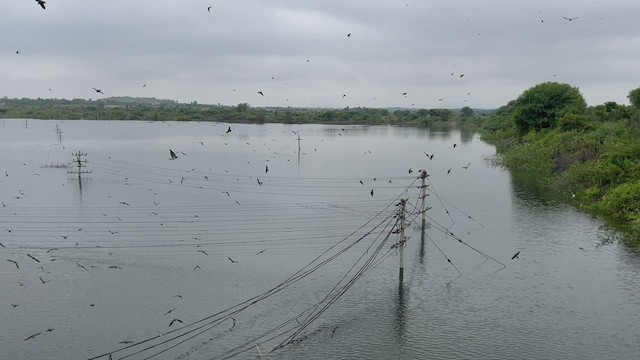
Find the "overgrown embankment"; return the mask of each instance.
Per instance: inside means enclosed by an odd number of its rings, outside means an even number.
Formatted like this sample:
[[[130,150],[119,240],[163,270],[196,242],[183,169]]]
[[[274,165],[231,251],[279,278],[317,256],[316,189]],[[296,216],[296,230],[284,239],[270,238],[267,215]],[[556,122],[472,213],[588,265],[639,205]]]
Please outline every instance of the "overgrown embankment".
[[[531,99],[525,99],[521,96],[498,110],[497,115],[487,120],[483,126],[483,139],[497,146],[502,157],[503,164],[509,168],[531,172],[550,188],[577,202],[580,207],[599,213],[620,223],[628,235],[629,242],[640,243],[640,110],[635,106],[625,106],[610,102],[590,108],[574,108],[562,109],[563,103],[558,107],[558,103],[550,105],[561,110],[552,116],[544,104],[531,104]],[[537,93],[534,101],[552,101],[553,96]],[[532,116],[523,121],[522,107],[529,109],[533,107]]]

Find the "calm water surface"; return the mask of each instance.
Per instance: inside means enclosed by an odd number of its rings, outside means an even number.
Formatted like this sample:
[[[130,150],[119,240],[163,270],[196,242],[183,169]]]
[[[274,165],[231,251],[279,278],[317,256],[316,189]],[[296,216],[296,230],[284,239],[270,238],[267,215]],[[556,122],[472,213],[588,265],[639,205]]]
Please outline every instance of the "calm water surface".
[[[113,358],[144,359],[158,352],[157,359],[217,359],[246,343],[238,358],[317,359],[635,359],[640,355],[640,255],[616,243],[602,245],[601,220],[533,192],[524,179],[488,165],[482,160],[496,151],[472,133],[380,126],[262,125],[202,123],[99,121],[30,121],[6,119],[0,125],[1,175],[0,180],[0,287],[0,359],[86,359],[123,348],[123,341],[139,342],[206,318],[274,287],[333,246],[325,258],[345,247],[343,254],[300,281],[239,313],[197,336],[184,336],[164,346],[126,357],[134,351],[157,344],[157,340],[112,354]],[[326,296],[354,264],[361,266],[390,229],[376,226],[392,216],[398,197],[408,198],[411,211],[418,203],[418,170],[427,168],[430,188],[426,252],[420,256],[419,215],[410,215],[404,287],[398,288],[398,256],[392,248],[396,235],[382,246],[380,261],[288,345],[269,353],[285,337],[258,337],[286,322],[289,330],[305,322],[306,310]],[[87,172],[80,178],[52,165],[66,165],[77,150],[87,154]],[[470,246],[445,235],[445,227]],[[177,152],[178,160],[169,160],[169,148]],[[181,332],[171,332],[159,340],[168,340]]]

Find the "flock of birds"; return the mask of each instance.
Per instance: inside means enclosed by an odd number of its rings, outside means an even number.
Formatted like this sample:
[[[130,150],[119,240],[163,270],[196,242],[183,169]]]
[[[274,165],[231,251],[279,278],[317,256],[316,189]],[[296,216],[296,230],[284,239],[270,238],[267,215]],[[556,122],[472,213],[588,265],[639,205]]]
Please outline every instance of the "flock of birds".
[[[42,7],[42,9],[46,9],[46,1],[40,0],[35,0],[38,5]],[[580,17],[570,17],[562,16],[563,19],[570,22],[577,20]],[[98,94],[106,95],[102,90],[94,87],[91,88]],[[259,90],[255,92],[263,97],[265,96],[264,90]],[[460,80],[466,75],[463,73],[457,74],[457,75]],[[212,6],[207,6],[206,8],[208,13],[211,13]],[[351,32],[346,34],[347,39],[353,37]],[[408,93],[404,91],[400,94],[406,98]],[[341,97],[343,99],[347,98],[347,94],[342,94]],[[449,75],[454,76],[456,75],[456,72],[450,72]],[[437,98],[437,101],[440,102],[444,100],[444,98]],[[471,92],[467,91],[467,96],[471,96]],[[147,83],[142,85],[143,88],[147,87]],[[15,54],[20,54],[19,49]],[[310,60],[306,58],[306,62],[310,62]],[[51,88],[49,88],[49,92],[53,92]],[[468,102],[468,100],[463,100],[464,103]],[[414,102],[410,105],[415,107]],[[272,76],[271,79],[275,80],[275,77]],[[236,89],[232,89],[233,92],[237,91]],[[287,97],[286,101],[290,100]],[[372,99],[377,100],[375,97]],[[407,3],[405,6],[409,6]],[[542,19],[541,22],[545,22]],[[556,74],[553,75],[555,78]]]
[[[35,333],[24,338],[24,341],[32,340],[43,334],[53,332],[56,328],[46,328],[46,329]],[[51,279],[46,279],[44,266],[39,266],[44,275],[37,276],[42,286],[52,281]],[[26,253],[26,260],[41,264],[42,260],[30,253]],[[184,322],[176,317],[172,317],[168,324],[168,328]],[[15,259],[6,259],[6,261],[12,264],[17,270],[21,270],[19,261]],[[177,154],[173,149],[169,149],[169,160],[175,161],[179,158]],[[78,268],[88,271],[92,266],[86,266],[79,262],[74,260],[67,260],[74,262]],[[46,9],[46,1],[42,0],[34,0],[42,9]],[[171,315],[179,307],[174,307],[165,312],[163,316]],[[106,266],[107,269],[118,270],[123,269],[119,266],[115,265]],[[239,261],[227,255],[227,260],[233,264],[237,264]],[[91,87],[95,92],[99,94],[105,95],[101,88]],[[430,154],[425,152],[426,158],[433,161],[435,154]],[[209,255],[206,250],[197,249],[196,251],[208,257]],[[511,260],[519,259],[520,251],[517,251],[511,258]],[[570,22],[578,19],[578,17],[562,17],[566,20]],[[257,185],[260,187],[264,185],[263,181],[256,177]],[[468,162],[465,166],[461,166],[462,169],[468,170],[472,162]],[[46,250],[47,254],[57,251],[57,247]],[[268,165],[264,166],[265,175],[271,171]],[[256,255],[264,254],[268,249],[262,249],[257,252]],[[132,342],[129,340],[124,340],[118,343],[127,345]],[[225,134],[232,133],[231,125],[226,129]],[[111,235],[115,235],[119,232],[107,229]],[[463,73],[458,73],[458,79],[461,79],[466,75]],[[369,193],[372,198],[375,194],[374,189],[371,189]],[[265,97],[264,91],[260,90],[256,93]],[[200,266],[196,265],[192,271],[201,270]],[[452,167],[446,171],[446,175],[450,175],[452,171]],[[67,240],[68,235],[59,235],[62,239]],[[52,257],[49,261],[57,261],[62,259]],[[347,33],[346,38],[353,38],[352,33]],[[17,308],[21,304],[11,304],[12,308]],[[120,205],[129,206],[128,202],[120,202]],[[331,332],[332,339],[337,328],[337,326]],[[232,195],[227,191],[222,191],[229,197]],[[212,6],[208,6],[206,11],[211,12]],[[401,92],[402,96],[406,97],[408,92]],[[6,229],[7,233],[12,233],[13,229]],[[232,327],[235,327],[236,321],[234,317]],[[342,99],[346,98],[348,94],[342,94]],[[456,76],[456,73],[450,72],[450,76]],[[410,168],[407,173],[412,174],[413,170]],[[0,247],[6,248],[4,244],[0,242]],[[359,183],[364,186],[364,182],[360,179]],[[458,144],[452,144],[455,150]],[[8,172],[4,171],[7,178],[9,176]],[[7,206],[3,201],[2,203],[3,208]],[[24,287],[24,284],[18,283],[19,286]],[[181,294],[174,297],[182,298]],[[149,216],[158,214],[153,212]],[[82,232],[82,227],[77,230]],[[92,302],[91,307],[96,306]],[[439,97],[438,101],[444,100]],[[160,204],[153,202],[156,206]],[[146,87],[147,83],[141,86]],[[241,205],[237,200],[236,204]],[[16,51],[17,55],[21,51]],[[378,180],[373,177],[373,181]]]

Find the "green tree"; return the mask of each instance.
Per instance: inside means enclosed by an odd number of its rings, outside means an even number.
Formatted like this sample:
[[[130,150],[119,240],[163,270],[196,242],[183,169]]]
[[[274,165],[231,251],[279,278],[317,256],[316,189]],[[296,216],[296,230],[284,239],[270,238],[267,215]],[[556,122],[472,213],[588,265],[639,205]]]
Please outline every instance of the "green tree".
[[[640,88],[636,88],[636,89],[630,91],[627,97],[628,97],[629,101],[630,101],[631,105],[637,108],[640,108]]]
[[[247,103],[241,103],[237,105],[236,109],[238,113],[242,113],[249,109],[249,104]]]
[[[583,114],[586,110],[586,103],[583,97],[577,88],[572,87],[568,84],[564,84],[553,82],[545,82],[537,85],[527,90],[520,95],[516,101],[513,113],[513,118],[518,129],[521,134],[526,133],[531,130],[555,127],[559,118],[571,114]]]
[[[461,109],[461,116],[464,118],[473,117],[474,115],[474,110],[467,106],[466,106]]]

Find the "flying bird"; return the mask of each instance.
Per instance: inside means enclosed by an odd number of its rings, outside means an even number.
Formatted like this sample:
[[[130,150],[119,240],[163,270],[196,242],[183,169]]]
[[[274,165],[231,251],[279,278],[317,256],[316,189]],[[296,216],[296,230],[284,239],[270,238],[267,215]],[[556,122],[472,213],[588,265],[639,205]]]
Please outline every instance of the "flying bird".
[[[348,32],[347,37],[351,37],[351,33],[349,33]]]
[[[343,100],[346,96],[346,94],[343,94],[342,97]]]
[[[449,175],[451,171],[451,167],[449,170],[448,168],[447,175]]]
[[[410,174],[414,171],[410,168],[409,170],[408,170],[409,175]]]
[[[265,173],[268,173],[269,169],[267,164],[265,167]]]
[[[41,332],[39,332],[30,336],[23,340],[26,341],[27,341],[34,338],[39,335],[43,333]]]
[[[263,92],[262,91],[258,91],[257,93],[263,96],[264,96]]]
[[[468,169],[469,165],[470,167],[470,161],[467,166],[465,166],[461,167],[465,169],[465,170]]]
[[[512,260],[518,258],[519,258],[520,251],[519,251],[513,255],[511,259]]]
[[[203,250],[197,250],[197,252],[200,252],[208,256],[208,253]]]
[[[173,307],[175,308],[171,309],[164,314],[163,316],[165,316],[169,314],[176,309],[177,309],[177,307]]]
[[[170,156],[171,156],[169,160],[174,160],[178,158],[174,151],[170,149],[169,152],[170,150]]]
[[[173,326],[171,325],[175,322],[183,323],[183,321],[179,319],[175,318],[170,322],[169,328],[171,326]]]
[[[259,186],[262,186],[263,184],[264,183],[260,181],[258,177],[257,179],[257,182]]]
[[[26,255],[28,256],[35,261],[39,263],[40,263],[40,260],[39,260],[33,256],[29,254]]]
[[[461,74],[460,73],[459,78],[462,78],[464,75],[465,74]]]
[[[208,6],[207,9],[210,14],[210,11],[212,7],[213,6]]]
[[[372,189],[370,193],[370,194],[373,198],[374,194],[374,190]]]
[[[37,3],[44,9],[46,9],[46,5],[45,7],[46,2],[42,0],[36,0]]]
[[[267,249],[263,249],[265,250],[262,250],[255,254],[257,255],[261,254],[267,251]]]
[[[453,148],[456,148],[457,146],[458,145],[454,143],[453,146]]]
[[[104,94],[101,89],[97,89],[93,87],[91,88],[96,91],[98,93],[100,93],[104,95]]]
[[[226,133],[230,133],[232,131],[230,126],[229,126],[226,132]]]
[[[565,17],[563,16],[564,19],[570,21],[572,21],[577,19],[580,17],[575,17],[571,18]]]
[[[18,263],[16,261],[9,259],[6,260],[9,262],[10,262],[14,263],[18,270],[19,268],[20,270]]]
[[[42,283],[42,284],[46,284],[47,283],[52,281],[50,280],[46,281],[41,278],[40,276],[39,278]]]
[[[229,261],[232,263],[236,263],[239,261],[235,260],[231,259],[233,258],[228,257]]]

